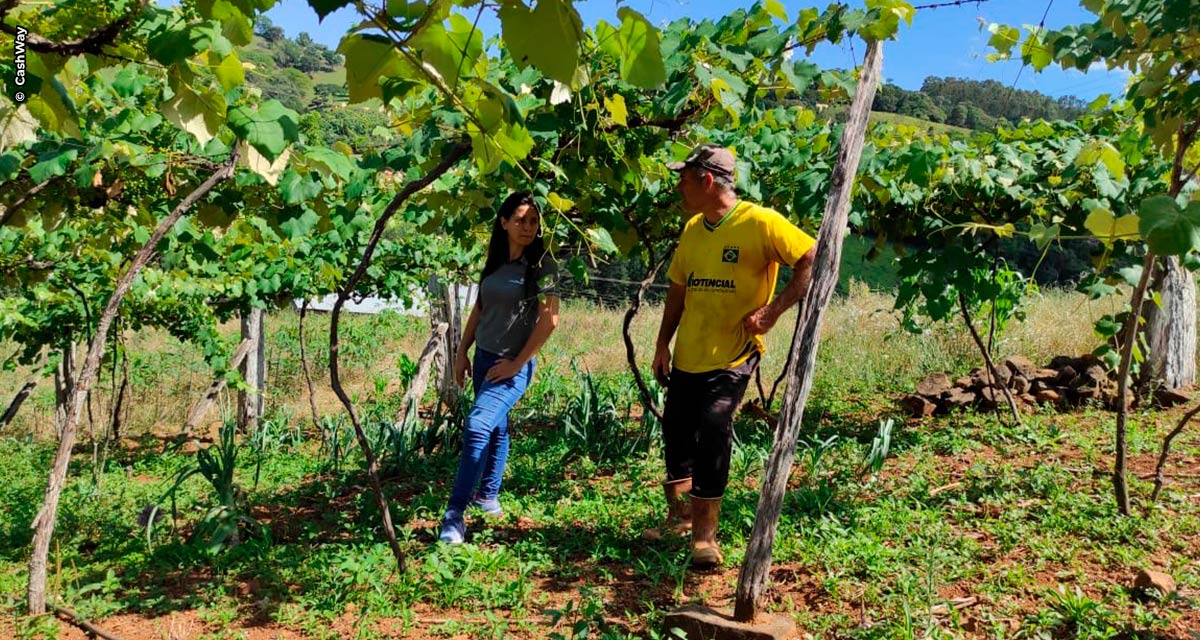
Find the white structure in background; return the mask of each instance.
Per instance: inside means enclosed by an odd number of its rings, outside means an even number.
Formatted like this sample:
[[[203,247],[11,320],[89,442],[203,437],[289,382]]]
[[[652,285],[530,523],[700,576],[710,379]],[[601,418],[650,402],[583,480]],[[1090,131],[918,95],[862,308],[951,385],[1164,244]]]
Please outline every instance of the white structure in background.
[[[412,300],[407,304],[402,300],[370,296],[360,299],[351,297],[342,308],[344,312],[363,314],[378,314],[389,310],[402,315],[427,316],[429,311],[428,294],[427,290],[413,287],[412,292]],[[457,284],[457,300],[461,301],[465,314],[475,302],[478,288],[477,283]],[[331,312],[337,297],[335,293],[308,301],[308,308],[313,311]],[[297,310],[303,304],[299,298],[292,302]]]

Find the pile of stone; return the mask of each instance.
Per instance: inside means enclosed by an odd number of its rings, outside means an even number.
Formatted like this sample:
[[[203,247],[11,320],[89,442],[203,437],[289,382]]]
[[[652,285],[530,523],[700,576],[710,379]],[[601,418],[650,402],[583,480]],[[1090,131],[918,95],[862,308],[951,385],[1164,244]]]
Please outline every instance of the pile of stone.
[[[935,373],[924,378],[917,386],[916,393],[903,397],[899,403],[910,415],[920,418],[966,408],[978,408],[986,410],[1007,409],[1007,402],[1001,387],[1008,389],[1019,407],[1050,405],[1067,408],[1097,401],[1108,407],[1116,407],[1117,385],[1099,359],[1091,355],[1079,357],[1057,356],[1045,367],[1039,367],[1026,357],[1016,355],[997,363],[995,380],[984,368],[973,369],[965,376],[954,378],[948,373]],[[1187,401],[1188,396],[1178,392],[1161,392],[1156,399],[1161,404],[1172,405]],[[1132,401],[1132,394],[1127,391],[1127,402]]]

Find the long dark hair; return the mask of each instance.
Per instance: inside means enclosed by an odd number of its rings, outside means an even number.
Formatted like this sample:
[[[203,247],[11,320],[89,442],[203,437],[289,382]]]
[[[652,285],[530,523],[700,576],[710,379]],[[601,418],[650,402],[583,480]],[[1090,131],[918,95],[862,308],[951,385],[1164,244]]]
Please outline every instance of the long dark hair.
[[[509,221],[520,206],[527,205],[538,213],[540,225],[540,208],[531,193],[522,191],[510,194],[502,203],[495,218],[489,243],[487,257],[480,279],[480,283],[502,266],[510,261],[509,252],[508,236],[500,221]],[[547,253],[540,231],[531,244],[524,249],[523,254],[527,264],[524,281],[525,298],[532,298],[537,292],[537,277],[541,268],[541,264]]]

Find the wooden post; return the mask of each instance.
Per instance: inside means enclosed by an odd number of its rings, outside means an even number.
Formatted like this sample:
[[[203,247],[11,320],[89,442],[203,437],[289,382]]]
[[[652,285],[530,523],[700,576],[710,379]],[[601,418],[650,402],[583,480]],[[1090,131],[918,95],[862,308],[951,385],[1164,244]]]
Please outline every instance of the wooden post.
[[[216,402],[219,395],[226,387],[226,378],[222,376],[212,382],[205,392],[188,413],[181,436],[185,438],[190,437],[195,428],[199,426]],[[243,339],[231,357],[229,365],[230,368],[241,368],[243,362],[254,346],[253,340]]]
[[[251,347],[246,354],[240,369],[247,386],[254,391],[240,391],[238,398],[238,428],[243,433],[249,433],[255,429],[264,412],[265,398],[265,384],[266,370],[264,330],[264,314],[262,309],[253,309],[241,317],[241,336],[243,341],[250,341]]]
[[[1160,384],[1170,389],[1192,386],[1196,381],[1197,315],[1195,277],[1183,266],[1177,257],[1167,256],[1157,260],[1155,291],[1162,303],[1148,305],[1145,312],[1145,334],[1148,346],[1145,362],[1142,366],[1142,378],[1148,382]]]
[[[439,357],[441,368],[437,386],[439,399],[452,412],[457,410],[460,391],[454,380],[453,366],[462,333],[462,314],[461,303],[458,298],[458,287],[455,283],[445,282],[435,276],[431,279],[429,288],[430,298],[429,302],[431,326],[435,328],[442,323],[448,327],[440,340]]]
[[[74,385],[76,371],[75,358],[76,343],[72,340],[62,351],[60,360],[54,376],[55,396],[54,426],[56,435],[61,435],[66,416],[68,403],[71,396]]]
[[[396,429],[402,429],[406,427],[410,420],[417,420],[419,404],[427,389],[431,371],[435,371],[439,365],[444,370],[450,370],[453,374],[452,365],[437,362],[442,358],[441,346],[444,342],[448,327],[447,323],[436,323],[433,328],[431,335],[418,360],[417,372],[405,393],[395,423]]]
[[[774,446],[767,463],[754,525],[738,580],[734,618],[742,622],[753,621],[760,609],[772,561],[772,548],[788,480],[790,476],[805,405],[813,382],[813,373],[823,315],[835,289],[850,206],[850,193],[861,156],[872,103],[880,75],[882,63],[881,42],[869,41],[859,82],[841,138],[839,155],[831,177],[830,190],[818,238],[812,280],[799,311],[800,319],[792,341],[796,356],[789,362],[787,380],[780,419],[775,431]]]

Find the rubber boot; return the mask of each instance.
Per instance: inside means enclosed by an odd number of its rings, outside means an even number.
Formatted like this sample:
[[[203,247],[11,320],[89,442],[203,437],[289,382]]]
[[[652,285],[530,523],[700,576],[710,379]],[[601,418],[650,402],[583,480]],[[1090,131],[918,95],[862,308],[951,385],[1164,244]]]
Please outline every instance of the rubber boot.
[[[717,536],[719,521],[721,498],[699,498],[692,495],[691,502],[693,520],[691,566],[696,569],[712,569],[720,566],[724,560],[717,542]]]
[[[658,540],[668,535],[685,536],[692,528],[692,517],[688,494],[692,485],[691,478],[664,482],[663,487],[667,505],[667,516],[663,526],[644,530],[642,534],[643,538],[649,540]]]

